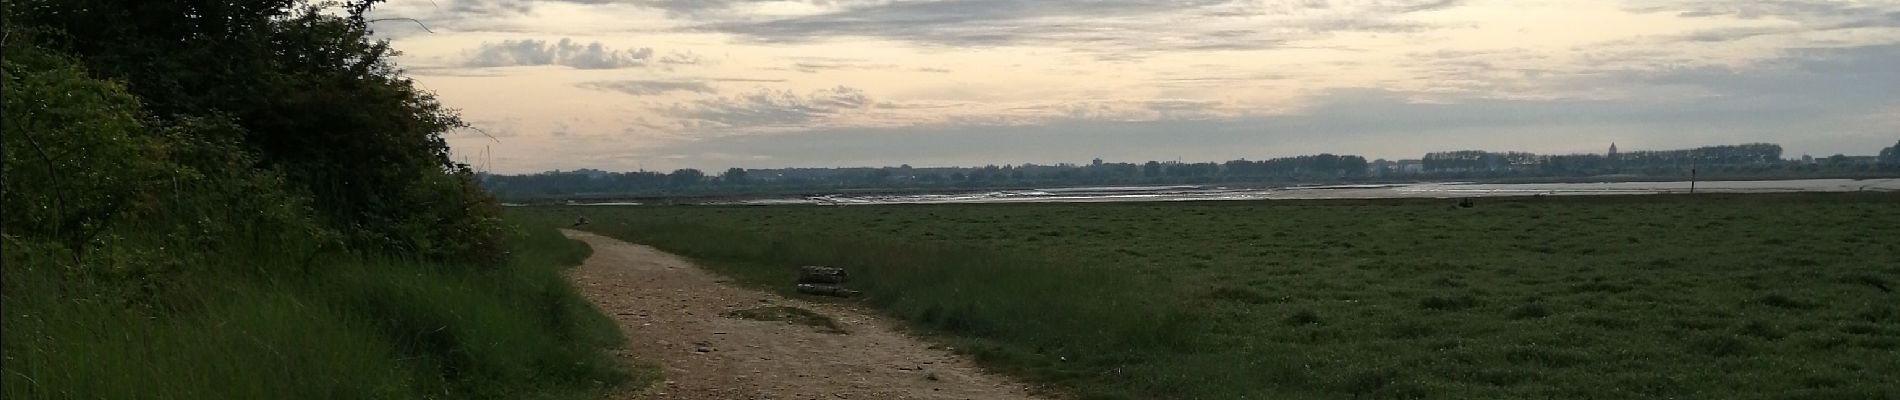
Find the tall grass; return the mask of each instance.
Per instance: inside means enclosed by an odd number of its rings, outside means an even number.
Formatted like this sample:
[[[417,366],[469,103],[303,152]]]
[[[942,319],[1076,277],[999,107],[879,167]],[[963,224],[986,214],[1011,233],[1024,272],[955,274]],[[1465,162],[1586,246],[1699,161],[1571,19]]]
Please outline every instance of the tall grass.
[[[516,216],[551,219],[586,214],[595,224],[587,229],[693,257],[724,274],[775,290],[787,291],[799,264],[849,267],[863,302],[976,356],[986,365],[1086,398],[1889,398],[1900,394],[1887,377],[1900,372],[1900,296],[1889,289],[1900,279],[1900,242],[1879,239],[1899,236],[1900,203],[1893,194],[1663,196],[1485,200],[1469,210],[1441,200],[803,207],[580,207],[519,209]]]
[[[190,271],[147,279],[68,270],[33,253],[29,245],[9,243],[5,270],[4,397],[10,399],[123,398],[186,399],[229,398],[312,399],[367,398],[483,398],[584,399],[627,380],[628,375],[601,351],[622,340],[613,324],[576,295],[559,272],[585,257],[589,249],[542,226],[517,233],[512,264],[504,268],[479,270],[396,259],[341,255],[319,260],[303,276],[286,272],[303,270],[304,253],[281,247],[241,252],[250,256],[197,265]]]
[[[846,266],[853,274],[851,287],[869,294],[862,301],[954,343],[959,350],[1011,372],[1037,377],[1095,397],[1109,398],[1125,392],[1149,392],[1166,389],[1149,374],[1168,374],[1161,359],[1192,352],[1203,323],[1173,288],[1145,285],[1131,276],[1110,273],[1045,255],[980,248],[966,245],[890,241],[873,238],[777,237],[677,220],[650,220],[631,225],[618,220],[595,225],[593,231],[695,257],[721,273],[773,290],[788,291],[800,265]],[[1113,368],[1108,380],[1100,375]],[[535,214],[516,215],[531,220]]]

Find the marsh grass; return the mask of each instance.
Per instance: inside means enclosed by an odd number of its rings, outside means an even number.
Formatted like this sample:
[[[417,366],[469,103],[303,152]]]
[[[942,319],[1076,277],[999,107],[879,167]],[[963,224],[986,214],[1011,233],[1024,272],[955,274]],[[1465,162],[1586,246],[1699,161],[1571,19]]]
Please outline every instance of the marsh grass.
[[[307,275],[286,273],[302,270],[303,254],[293,247],[277,246],[132,286],[131,291],[148,290],[146,296],[123,296],[127,278],[62,270],[18,247],[9,247],[5,280],[5,399],[135,398],[166,399],[254,398],[258,399],[429,398],[586,399],[631,377],[602,351],[622,341],[615,326],[572,291],[559,272],[588,255],[587,246],[562,238],[550,228],[536,227],[517,234],[514,262],[503,268],[483,271],[397,259],[334,255],[318,261]],[[137,289],[160,283],[164,289]]]
[[[1089,399],[1395,398],[1888,398],[1900,396],[1890,377],[1900,373],[1900,296],[1880,287],[1900,279],[1900,240],[1900,208],[1900,194],[1591,197],[1488,200],[1472,208],[1447,207],[1439,200],[743,207],[562,207],[515,209],[517,217],[565,220],[587,214],[597,232],[693,257],[723,274],[772,290],[785,290],[801,264],[849,267],[866,303],[996,369]]]

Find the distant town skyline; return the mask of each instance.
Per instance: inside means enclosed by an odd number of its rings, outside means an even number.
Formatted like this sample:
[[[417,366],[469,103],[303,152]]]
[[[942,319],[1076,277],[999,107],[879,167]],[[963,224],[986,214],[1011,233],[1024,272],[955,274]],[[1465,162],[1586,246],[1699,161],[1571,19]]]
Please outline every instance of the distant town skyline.
[[[1331,153],[1397,160],[1433,151],[1472,149],[1548,153],[1600,153],[1613,141],[1625,151],[1753,142],[1780,143],[1790,157],[1874,154],[1900,133],[1900,4],[1893,1],[1779,1],[1631,0],[1606,2],[1405,0],[1310,1],[1144,0],[1078,1],[396,0],[376,11],[377,23],[378,33],[391,39],[410,75],[481,130],[450,136],[456,157],[504,174],[590,167],[603,170],[1085,163],[1090,159],[1211,161]]]
[[[1633,149],[1625,153],[1614,142],[1602,152],[1578,152],[1542,153],[1507,150],[1465,149],[1432,151],[1408,157],[1384,158],[1347,153],[1326,152],[1300,155],[1218,160],[1111,160],[1098,157],[1082,162],[1034,162],[955,165],[915,165],[908,163],[888,165],[852,165],[765,167],[747,167],[731,166],[711,168],[683,167],[672,169],[648,169],[643,167],[623,170],[588,167],[519,172],[503,172],[478,169],[479,172],[497,175],[530,175],[549,172],[632,173],[636,172],[667,173],[691,169],[711,178],[730,171],[843,170],[892,169],[940,170],[1027,167],[1095,167],[1160,163],[1166,165],[1190,165],[1197,164],[1224,165],[1234,162],[1284,161],[1288,159],[1321,156],[1333,156],[1362,160],[1369,169],[1390,168],[1402,172],[1423,172],[1433,156],[1445,157],[1465,153],[1483,153],[1501,160],[1526,156],[1540,164],[1556,159],[1576,160],[1580,157],[1596,157],[1603,160],[1617,160],[1634,153],[1651,153],[1644,158],[1652,158],[1659,153],[1694,154],[1707,150],[1726,154],[1740,148],[1762,149],[1761,145],[1780,150],[1780,144],[1756,142],[1752,143],[1711,145],[1670,149]],[[1838,153],[1825,155],[1779,153],[1775,156],[1750,156],[1751,162],[1768,163],[1775,161],[1809,164],[1835,162],[1831,158],[1838,158],[1841,163],[1865,166],[1875,164],[1899,147],[1898,143],[1892,146],[1880,148],[1869,154]],[[1723,159],[1734,157],[1722,154]]]

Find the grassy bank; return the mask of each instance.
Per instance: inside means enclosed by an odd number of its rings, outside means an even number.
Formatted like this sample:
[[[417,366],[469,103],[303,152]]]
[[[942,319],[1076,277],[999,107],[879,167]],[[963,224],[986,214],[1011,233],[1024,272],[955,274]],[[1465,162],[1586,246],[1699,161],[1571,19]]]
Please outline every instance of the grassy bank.
[[[587,255],[586,246],[565,240],[548,226],[512,227],[502,221],[498,205],[476,185],[474,170],[450,160],[443,135],[465,124],[400,73],[364,16],[373,2],[177,2],[0,0],[4,57],[0,63],[0,248],[0,326],[0,399],[110,399],[589,398],[629,377],[602,351],[620,342],[616,327],[576,294],[559,272]]]
[[[332,255],[304,264],[306,251],[293,245],[251,249],[246,254],[189,266],[189,270],[142,277],[62,268],[28,248],[8,243],[4,283],[5,399],[147,398],[160,399],[255,398],[263,399],[431,398],[588,399],[611,385],[627,382],[627,374],[601,351],[621,341],[617,328],[575,293],[558,272],[586,257],[589,249],[545,227],[519,230],[512,244],[513,262],[501,269],[479,270],[407,260]]]
[[[1900,369],[1900,243],[1882,238],[1900,237],[1900,200],[1893,194],[1654,196],[1481,200],[1469,210],[1438,200],[889,206],[833,207],[581,207],[521,209],[516,215],[547,220],[593,219],[592,230],[694,257],[738,279],[782,291],[799,264],[826,264],[850,267],[867,303],[971,354],[987,365],[1088,398],[1333,398],[1347,397],[1508,398],[1887,398],[1900,395],[1890,379]]]

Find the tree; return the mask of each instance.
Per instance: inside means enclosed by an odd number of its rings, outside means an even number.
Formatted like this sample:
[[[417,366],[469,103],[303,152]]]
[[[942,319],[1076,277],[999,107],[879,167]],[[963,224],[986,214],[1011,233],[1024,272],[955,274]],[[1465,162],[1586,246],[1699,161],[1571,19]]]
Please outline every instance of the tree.
[[[1162,166],[1159,162],[1151,160],[1142,165],[1142,176],[1152,178],[1162,176],[1163,171]]]
[[[392,64],[389,43],[373,37],[365,13],[380,0],[322,1],[297,0],[209,1],[90,0],[86,1],[19,0],[7,4],[13,21],[32,21],[46,46],[72,55],[93,73],[121,83],[158,120],[194,120],[237,128],[240,149],[255,156],[253,168],[281,171],[299,191],[311,194],[317,213],[347,233],[353,242],[375,248],[432,257],[482,258],[494,265],[502,254],[499,207],[481,191],[470,168],[452,161],[443,135],[466,126],[453,111],[441,106],[432,94],[419,88]],[[473,254],[464,248],[483,248]]]
[[[1900,165],[1900,142],[1896,142],[1895,146],[1882,149],[1878,158],[1882,164],[1895,165]]]
[[[668,175],[668,181],[671,186],[678,187],[686,187],[698,185],[705,177],[704,173],[696,169],[687,168],[685,169],[677,169]]]
[[[722,181],[727,184],[740,185],[748,183],[748,178],[747,171],[743,168],[733,167],[735,168],[729,168],[722,176]]]
[[[865,176],[865,182],[870,183],[882,183],[888,181],[892,175],[891,169],[887,168],[879,168],[869,171]]]

